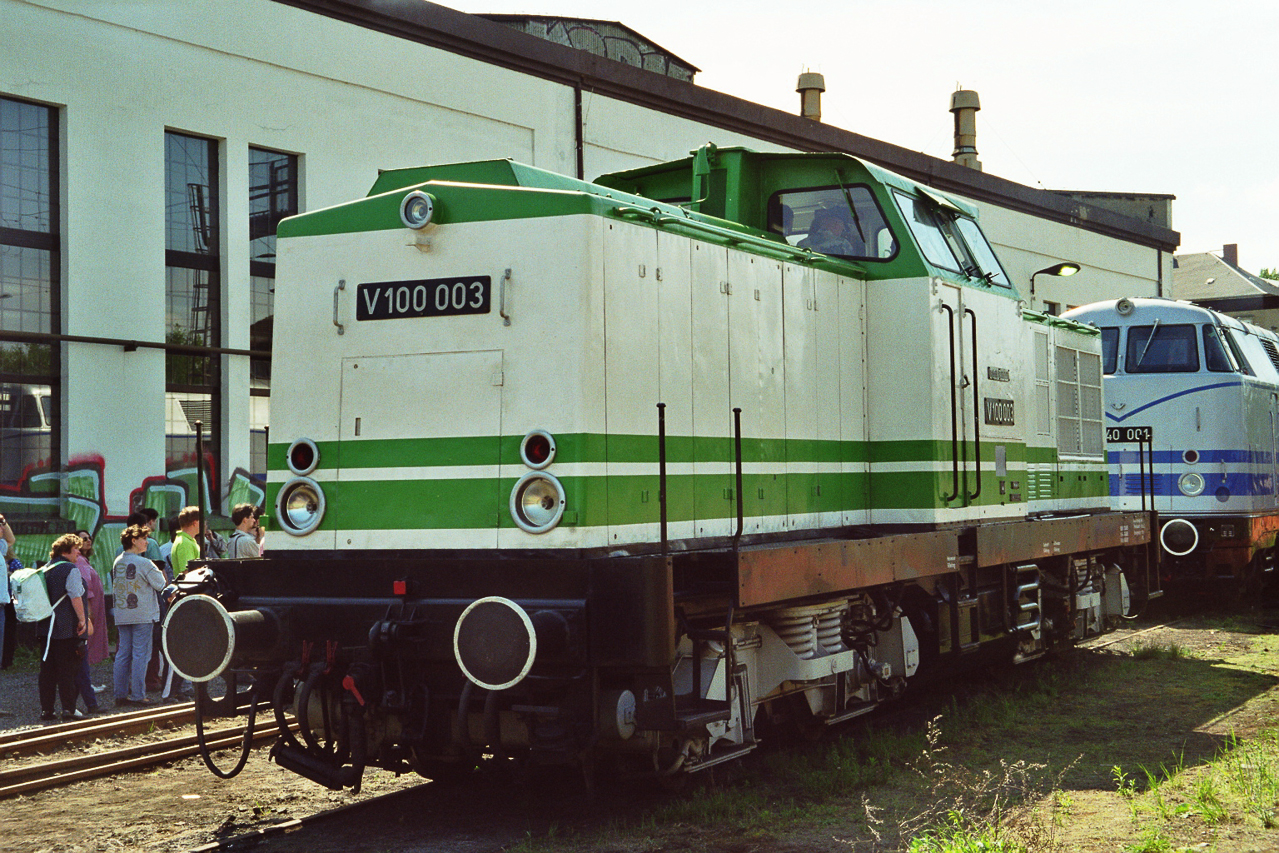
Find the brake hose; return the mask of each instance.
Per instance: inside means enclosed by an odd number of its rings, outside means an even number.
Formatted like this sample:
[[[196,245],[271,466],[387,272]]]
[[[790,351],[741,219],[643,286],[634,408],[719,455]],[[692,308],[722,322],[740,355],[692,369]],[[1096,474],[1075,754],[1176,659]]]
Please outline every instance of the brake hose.
[[[207,768],[216,776],[223,779],[230,779],[239,774],[246,764],[252,745],[261,680],[256,678],[249,692],[249,715],[241,745],[241,754],[235,766],[229,771],[223,771],[215,765],[208,748],[204,731],[202,707],[209,698],[204,682],[196,683],[195,719],[198,747],[202,758]]]

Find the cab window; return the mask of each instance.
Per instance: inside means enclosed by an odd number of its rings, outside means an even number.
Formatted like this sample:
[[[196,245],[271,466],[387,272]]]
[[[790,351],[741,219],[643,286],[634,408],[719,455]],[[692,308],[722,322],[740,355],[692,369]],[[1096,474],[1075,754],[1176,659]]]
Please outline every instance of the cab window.
[[[1211,324],[1204,324],[1203,329],[1203,338],[1206,369],[1213,372],[1236,372],[1236,367],[1221,339],[1218,328]]]
[[[982,279],[993,285],[1010,288],[1010,283],[995,254],[975,221],[965,215],[952,203],[941,196],[923,190],[919,197],[895,190],[894,196],[901,212],[927,260],[934,266],[959,273],[973,279]]]
[[[925,258],[931,265],[944,269],[961,272],[961,265],[951,248],[942,229],[942,221],[933,208],[917,198],[901,192],[895,192],[895,197],[903,215]]]
[[[1119,331],[1118,327],[1101,327],[1102,339],[1102,352],[1103,374],[1112,375],[1116,372],[1117,366]]]
[[[860,260],[889,260],[897,254],[897,242],[869,188],[863,185],[853,185],[783,191],[773,194],[768,203],[768,228],[784,237],[789,244],[834,256]]]
[[[990,283],[1004,287],[1011,287],[1011,284],[1003,270],[995,254],[975,221],[964,217],[957,217],[954,222],[972,253],[981,274],[985,275]]]
[[[1234,329],[1221,328],[1219,331],[1235,361],[1240,372],[1246,375],[1255,376],[1256,374],[1244,352],[1238,337],[1244,333]],[[1275,366],[1279,370],[1279,365]]]
[[[1194,326],[1188,324],[1129,326],[1125,356],[1125,372],[1130,373],[1161,373],[1194,372],[1199,371],[1198,337]]]

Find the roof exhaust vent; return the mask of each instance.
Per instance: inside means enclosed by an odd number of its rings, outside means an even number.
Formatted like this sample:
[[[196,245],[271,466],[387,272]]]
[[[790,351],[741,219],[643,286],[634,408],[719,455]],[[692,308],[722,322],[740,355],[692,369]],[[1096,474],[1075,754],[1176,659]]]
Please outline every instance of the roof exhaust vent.
[[[824,76],[820,73],[806,72],[799,75],[796,92],[801,95],[800,110],[801,117],[821,122],[821,95],[825,90]]]
[[[982,165],[978,159],[975,141],[976,135],[976,113],[980,108],[978,92],[970,90],[957,89],[952,95],[950,110],[954,116],[954,149],[952,157],[954,163],[981,171]]]

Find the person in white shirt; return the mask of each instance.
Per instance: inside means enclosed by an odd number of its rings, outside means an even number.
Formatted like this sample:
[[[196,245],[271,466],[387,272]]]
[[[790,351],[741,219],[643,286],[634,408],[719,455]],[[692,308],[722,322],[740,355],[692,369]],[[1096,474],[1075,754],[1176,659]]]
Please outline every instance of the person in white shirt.
[[[256,506],[247,502],[235,506],[231,514],[231,520],[236,528],[229,541],[226,557],[230,559],[240,559],[255,558],[261,556],[257,535],[259,526],[259,514]]]

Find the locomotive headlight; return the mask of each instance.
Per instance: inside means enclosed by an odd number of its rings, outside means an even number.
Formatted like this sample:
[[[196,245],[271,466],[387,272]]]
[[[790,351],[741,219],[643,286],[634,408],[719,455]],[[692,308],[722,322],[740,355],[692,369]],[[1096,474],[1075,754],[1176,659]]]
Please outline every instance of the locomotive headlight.
[[[403,198],[400,208],[400,214],[402,221],[408,228],[416,230],[421,229],[431,222],[434,208],[434,200],[432,196],[422,191],[413,191]]]
[[[511,493],[510,502],[510,511],[513,519],[520,528],[531,533],[544,533],[554,528],[563,516],[566,503],[565,491],[558,479],[551,475],[537,470],[526,474],[517,481]]]
[[[323,491],[315,481],[305,477],[296,477],[286,483],[277,496],[276,507],[276,515],[282,528],[291,535],[300,536],[311,532],[321,523],[325,510],[325,497]]]
[[[1203,476],[1197,473],[1185,473],[1180,476],[1178,480],[1178,486],[1183,495],[1192,497],[1200,495],[1204,491],[1205,485],[1205,481]]]
[[[523,439],[520,446],[520,453],[522,461],[529,467],[538,470],[545,469],[555,459],[556,445],[553,436],[545,430],[537,429],[529,432]]]

